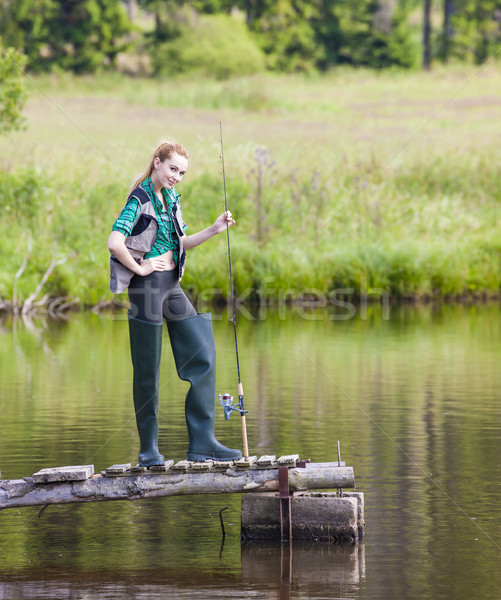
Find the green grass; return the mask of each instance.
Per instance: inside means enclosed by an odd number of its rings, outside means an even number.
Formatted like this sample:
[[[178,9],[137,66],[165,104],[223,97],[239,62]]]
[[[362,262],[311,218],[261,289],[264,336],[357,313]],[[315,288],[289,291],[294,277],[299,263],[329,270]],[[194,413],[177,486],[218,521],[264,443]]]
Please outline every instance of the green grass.
[[[32,291],[53,257],[68,256],[68,261],[57,268],[43,291],[53,296],[67,295],[88,306],[109,298],[107,238],[114,219],[123,204],[131,179],[143,169],[149,154],[159,140],[174,137],[190,151],[190,170],[181,187],[184,217],[193,232],[208,225],[223,209],[218,123],[223,122],[229,206],[239,222],[232,232],[232,249],[237,293],[250,298],[334,294],[342,287],[360,294],[363,289],[381,288],[396,298],[415,298],[498,295],[501,281],[501,247],[498,224],[501,214],[501,177],[498,162],[501,84],[496,64],[485,68],[455,67],[430,73],[382,72],[340,69],[326,76],[262,76],[222,82],[184,79],[165,81],[127,79],[116,74],[83,79],[60,75],[27,80],[30,96],[26,109],[27,129],[0,139],[0,187],[3,199],[0,298],[12,299],[14,277],[31,237],[34,246],[18,286],[18,295],[24,299]],[[189,253],[185,287],[195,296],[226,297],[227,263],[224,235]]]

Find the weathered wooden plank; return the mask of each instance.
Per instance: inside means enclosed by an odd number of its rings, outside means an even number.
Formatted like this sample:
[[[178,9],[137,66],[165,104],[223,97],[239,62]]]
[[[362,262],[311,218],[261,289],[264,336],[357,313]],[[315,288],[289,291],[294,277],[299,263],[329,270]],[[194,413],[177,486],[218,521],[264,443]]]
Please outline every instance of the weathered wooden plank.
[[[115,465],[101,472],[103,476],[112,477],[119,477],[130,476],[136,474],[143,474],[148,475],[155,474],[159,472],[165,472],[170,470],[174,464],[174,460],[166,460],[163,465],[155,465],[150,467],[146,467],[137,465],[131,467],[130,464]]]
[[[149,471],[152,472],[165,472],[169,470],[173,467],[175,461],[171,460],[167,460],[169,461],[165,461],[163,465],[154,465],[150,467],[149,466]]]
[[[111,476],[125,473],[131,469],[131,463],[126,463],[122,464],[115,464],[105,470],[105,474],[107,475],[111,475]]]
[[[212,466],[211,471],[225,471],[230,468],[234,467],[234,461],[214,461],[213,465]]]
[[[234,462],[236,468],[239,469],[249,469],[257,460],[257,456],[251,456],[246,458],[242,458]]]
[[[32,478],[35,483],[44,483],[70,481],[80,481],[88,479],[92,475],[94,474],[94,465],[80,465],[78,466],[68,466],[43,469],[33,474]]]
[[[263,455],[257,460],[256,465],[256,466],[261,467],[265,467],[273,465],[276,461],[276,455]]]
[[[205,461],[198,461],[192,462],[191,467],[192,470],[197,471],[209,471],[215,462],[211,460],[207,460]]]
[[[118,477],[107,477],[96,475],[88,480],[38,484],[31,480],[0,480],[0,509],[37,505],[120,500],[134,500],[155,497],[181,495],[278,491],[278,469],[263,469],[259,470],[230,468],[223,472],[196,472],[192,470],[181,472],[172,469],[167,472],[140,474]],[[295,491],[321,489],[352,488],[356,485],[352,467],[338,467],[336,463],[308,463],[305,468],[290,467],[289,472],[290,490]]]
[[[178,470],[186,471],[191,469],[192,463],[191,461],[186,460],[182,460],[173,465],[173,469]]]
[[[277,463],[281,466],[285,466],[294,465],[299,461],[299,456],[298,454],[294,454],[292,455],[286,455],[282,456],[277,459]]]
[[[145,473],[149,470],[147,469],[149,468],[141,466],[137,464],[137,465],[131,467],[131,473],[139,474],[140,473]]]

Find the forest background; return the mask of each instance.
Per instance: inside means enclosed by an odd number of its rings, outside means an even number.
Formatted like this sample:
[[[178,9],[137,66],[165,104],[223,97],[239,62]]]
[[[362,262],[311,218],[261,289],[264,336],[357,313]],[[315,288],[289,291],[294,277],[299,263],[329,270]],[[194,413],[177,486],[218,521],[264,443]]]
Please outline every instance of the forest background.
[[[493,0],[244,0],[144,0],[140,2],[112,0],[0,0],[0,188],[3,218],[0,222],[0,308],[30,311],[48,309],[56,313],[72,306],[102,306],[110,302],[106,240],[132,180],[159,139],[174,137],[190,148],[190,172],[182,187],[183,212],[192,232],[207,225],[224,207],[219,144],[219,121],[224,122],[229,206],[239,221],[232,235],[236,292],[241,298],[286,301],[313,299],[321,303],[352,295],[406,299],[498,297],[501,279],[499,136],[501,86],[497,57],[501,47],[501,4]],[[221,236],[189,256],[190,267],[183,283],[193,298],[224,299],[228,294],[225,243]]]

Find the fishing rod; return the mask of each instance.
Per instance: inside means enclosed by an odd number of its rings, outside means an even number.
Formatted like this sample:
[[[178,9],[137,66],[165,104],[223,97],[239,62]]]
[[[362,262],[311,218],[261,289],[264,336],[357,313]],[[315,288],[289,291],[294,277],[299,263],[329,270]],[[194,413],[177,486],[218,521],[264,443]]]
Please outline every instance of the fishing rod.
[[[244,409],[244,399],[243,386],[241,381],[236,321],[235,301],[232,270],[229,224],[226,223],[227,242],[230,284],[232,305],[232,318],[234,333],[238,382],[238,403],[232,405],[233,397],[229,394],[219,395],[220,404],[224,407],[225,419],[229,420],[230,416],[233,411],[239,412],[241,416],[244,458],[247,460],[249,456],[248,448],[246,424],[246,419],[245,415],[248,411]],[[220,133],[221,156],[223,177],[224,195],[225,213],[228,213],[224,157],[222,123],[219,121]]]

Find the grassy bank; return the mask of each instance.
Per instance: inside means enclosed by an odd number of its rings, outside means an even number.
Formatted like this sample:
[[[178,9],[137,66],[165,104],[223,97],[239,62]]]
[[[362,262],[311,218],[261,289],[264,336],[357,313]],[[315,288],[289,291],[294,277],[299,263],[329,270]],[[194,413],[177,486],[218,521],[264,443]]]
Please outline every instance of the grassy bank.
[[[162,138],[176,138],[188,147],[191,159],[189,172],[181,187],[184,215],[192,233],[207,225],[223,210],[218,122],[223,121],[229,205],[239,224],[231,233],[237,294],[247,298],[259,295],[291,299],[305,294],[331,295],[340,289],[359,291],[380,288],[396,298],[470,296],[499,294],[501,279],[501,243],[498,224],[501,211],[501,176],[498,164],[501,82],[495,65],[481,70],[463,67],[432,73],[380,73],[340,70],[326,77],[263,77],[225,82],[154,82],[104,76],[90,79],[58,77],[29,80],[30,96],[26,111],[27,129],[0,139],[0,188],[2,195],[0,298],[23,300],[34,290],[53,259],[67,258],[53,272],[40,295],[65,296],[90,306],[109,299],[107,237],[114,219],[123,204],[131,179],[142,169],[154,145]],[[227,262],[224,235],[189,253],[185,286],[194,296],[219,297],[227,294]],[[23,274],[15,279],[31,242]]]

